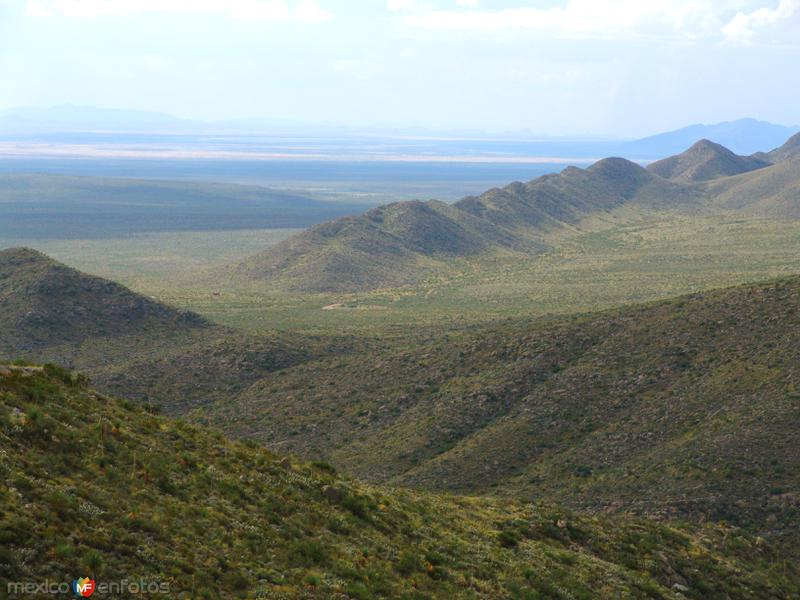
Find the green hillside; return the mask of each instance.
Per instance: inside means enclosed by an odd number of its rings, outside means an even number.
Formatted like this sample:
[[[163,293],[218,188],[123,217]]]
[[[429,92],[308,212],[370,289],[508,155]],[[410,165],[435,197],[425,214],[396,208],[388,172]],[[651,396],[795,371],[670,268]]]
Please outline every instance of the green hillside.
[[[340,476],[324,463],[308,464],[277,456],[255,446],[227,441],[219,433],[151,414],[132,404],[91,391],[83,380],[56,367],[0,367],[0,474],[8,484],[0,488],[0,583],[5,592],[9,583],[64,582],[87,575],[101,584],[125,580],[163,586],[169,598],[545,598],[778,599],[800,597],[800,573],[793,563],[783,560],[768,543],[727,527],[659,524],[638,518],[587,517],[544,504],[460,497],[369,486]]]
[[[526,183],[514,183],[504,188],[491,190],[479,196],[465,198],[456,203],[456,207],[513,230],[542,234],[554,230],[576,226],[585,218],[599,213],[608,212],[625,205],[655,208],[697,205],[699,198],[691,188],[662,179],[633,162],[620,158],[606,158],[585,169],[570,167],[558,174],[547,175]]]
[[[711,141],[701,140],[684,153],[658,161],[646,168],[622,158],[606,158],[584,169],[573,167],[523,183],[519,182],[462,199],[450,206],[437,202],[404,201],[374,209],[364,214],[328,222],[294,236],[225,270],[232,285],[260,285],[286,292],[309,293],[352,293],[420,284],[427,279],[453,276],[467,264],[490,263],[509,258],[523,261],[555,247],[566,238],[598,228],[598,221],[633,220],[644,215],[714,215],[723,220],[735,218],[797,219],[797,190],[800,185],[800,171],[797,164],[798,140],[796,136],[771,153],[742,157]]]
[[[724,178],[708,183],[707,192],[713,199],[714,204],[728,211],[736,211],[743,215],[779,220],[792,219],[800,219],[800,152],[797,157],[780,162],[773,166],[734,177]]]
[[[648,208],[697,207],[700,196],[693,188],[667,181],[624,159],[612,158],[598,162],[585,170],[571,167],[558,174],[545,176],[527,183],[513,183],[501,189],[492,189],[479,196],[465,198],[452,205],[436,202],[407,201],[376,208],[360,216],[341,218],[300,233],[231,267],[226,272],[238,281],[264,281],[275,287],[297,292],[349,292],[414,284],[432,274],[447,272],[454,259],[469,259],[518,254],[518,258],[530,257],[548,248],[548,233],[573,230],[583,219],[627,205]]]
[[[328,351],[344,352],[354,343],[347,341],[276,334],[254,337],[210,323],[195,313],[175,309],[133,292],[119,284],[79,272],[30,249],[16,248],[0,251],[0,354],[29,357],[80,368],[94,377],[103,389],[119,393],[133,399],[151,400],[157,391],[164,409],[178,412],[235,392],[275,371]]]
[[[193,417],[218,424],[234,435],[262,440],[275,447],[312,457],[321,456],[366,479],[463,492],[494,491],[554,499],[574,507],[729,520],[766,534],[797,539],[800,457],[794,452],[800,403],[800,277],[688,296],[676,300],[575,317],[544,320],[518,320],[453,329],[407,345],[374,346],[370,351],[307,361],[247,389],[239,396],[198,412]]]
[[[119,336],[133,333],[158,336],[167,335],[176,330],[190,331],[209,327],[208,323],[196,314],[176,310],[132,292],[122,286],[107,280],[88,276],[55,261],[36,251],[24,248],[13,248],[0,251],[0,328],[3,332],[0,342],[0,351],[20,353],[60,344],[79,344],[90,338],[111,335]]]
[[[447,260],[462,257],[473,257],[495,252],[534,252],[544,247],[504,228],[438,201],[410,201],[395,203],[373,209],[360,216],[343,218],[314,227],[236,265],[230,270],[235,278],[250,280],[269,280],[295,291],[312,292],[342,292],[375,287],[395,287],[414,283],[426,274],[447,268]]]

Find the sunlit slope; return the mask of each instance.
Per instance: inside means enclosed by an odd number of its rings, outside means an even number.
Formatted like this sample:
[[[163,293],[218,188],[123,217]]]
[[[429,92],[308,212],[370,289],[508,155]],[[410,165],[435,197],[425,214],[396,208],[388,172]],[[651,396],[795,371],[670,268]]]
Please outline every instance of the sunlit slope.
[[[788,598],[800,593],[800,574],[763,540],[757,541],[736,530],[715,526],[671,526],[634,518],[589,518],[546,505],[423,493],[368,486],[338,475],[326,464],[307,464],[276,456],[255,446],[229,442],[216,432],[149,414],[134,405],[101,395],[63,370],[0,366],[0,474],[8,484],[0,488],[0,583],[6,591],[8,582],[67,582],[78,576],[92,577],[99,583],[142,581],[169,587],[168,597],[243,598],[595,598]]]

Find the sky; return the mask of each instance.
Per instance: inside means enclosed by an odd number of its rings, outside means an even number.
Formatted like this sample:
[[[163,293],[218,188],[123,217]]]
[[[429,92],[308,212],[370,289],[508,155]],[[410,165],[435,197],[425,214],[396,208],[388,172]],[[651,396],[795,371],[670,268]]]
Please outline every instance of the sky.
[[[424,128],[436,130],[477,130],[495,132],[527,130],[540,135],[641,136],[698,122],[713,123],[748,116],[787,125],[800,125],[800,0],[0,0],[0,108],[69,104],[163,111],[185,118],[209,120],[249,118],[358,127]]]

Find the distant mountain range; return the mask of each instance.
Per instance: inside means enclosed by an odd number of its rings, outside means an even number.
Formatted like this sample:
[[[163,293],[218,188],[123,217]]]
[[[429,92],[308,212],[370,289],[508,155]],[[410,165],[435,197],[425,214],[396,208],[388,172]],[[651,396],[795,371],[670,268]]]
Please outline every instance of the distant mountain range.
[[[446,132],[407,129],[364,128],[263,119],[233,119],[214,121],[182,119],[162,112],[103,108],[69,105],[50,107],[22,107],[0,110],[0,135],[51,134],[75,132],[101,132],[165,134],[207,134],[211,133],[300,135],[327,136],[346,138],[351,136],[416,137],[433,139],[437,137],[485,140],[507,139],[519,142],[536,141],[536,149],[542,156],[575,157],[619,155],[637,159],[657,159],[675,154],[703,139],[708,139],[744,155],[766,151],[779,145],[790,136],[800,131],[800,126],[784,126],[749,118],[709,125],[698,124],[632,141],[592,138],[540,136],[527,132],[492,134],[478,131]]]
[[[446,270],[453,259],[514,253],[524,256],[546,249],[550,233],[577,228],[583,219],[622,209],[676,209],[694,211],[725,209],[745,210],[757,214],[794,217],[800,210],[794,192],[800,185],[800,172],[795,159],[800,158],[800,133],[779,148],[753,156],[740,156],[711,141],[701,140],[684,153],[643,167],[623,158],[606,158],[585,169],[572,168],[525,183],[516,183],[447,205],[434,201],[396,203],[313,227],[228,269],[227,276],[264,281],[300,292],[350,292],[415,283],[435,271]]]
[[[723,146],[740,155],[747,155],[768,150],[780,146],[786,139],[800,131],[800,126],[787,127],[753,119],[741,119],[710,125],[699,124],[629,142],[622,147],[625,157],[663,157],[678,153],[702,139],[707,139]]]

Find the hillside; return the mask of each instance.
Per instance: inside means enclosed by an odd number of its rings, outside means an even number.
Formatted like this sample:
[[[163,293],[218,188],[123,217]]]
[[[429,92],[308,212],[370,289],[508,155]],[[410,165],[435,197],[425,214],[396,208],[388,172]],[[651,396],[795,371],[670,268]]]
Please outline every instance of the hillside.
[[[772,166],[734,177],[720,179],[708,183],[707,192],[713,199],[713,204],[726,210],[734,210],[744,215],[773,219],[800,219],[800,148],[794,158],[787,154],[785,159]]]
[[[760,285],[740,287],[603,313],[546,321],[510,321],[506,324],[467,327],[406,348],[387,348],[305,362],[246,390],[237,400],[219,403],[193,417],[219,424],[232,434],[265,441],[272,446],[311,457],[323,456],[337,465],[372,480],[464,492],[493,491],[554,499],[574,507],[729,520],[768,535],[797,537],[797,512],[800,505],[800,459],[797,454],[800,347],[800,277]]]
[[[291,292],[348,293],[417,284],[432,276],[445,276],[467,263],[513,255],[523,259],[550,249],[555,241],[605,220],[646,213],[723,214],[730,219],[732,211],[763,218],[796,218],[800,171],[793,156],[800,156],[800,137],[796,136],[771,153],[742,157],[709,140],[701,140],[684,153],[653,163],[646,168],[623,158],[606,158],[584,169],[573,167],[523,183],[518,182],[474,196],[468,196],[451,205],[435,202],[400,202],[377,208],[364,214],[329,222],[290,238],[223,271],[237,283],[269,284],[270,288]]]
[[[706,181],[723,177],[737,175],[769,166],[769,162],[757,158],[746,156],[739,156],[722,146],[707,140],[701,140],[684,153],[653,163],[647,167],[650,171],[664,178],[686,182],[693,182]]]
[[[176,330],[189,330],[206,328],[210,325],[196,314],[176,310],[134,293],[116,283],[86,275],[57,262],[36,251],[24,248],[13,248],[0,251],[0,330],[4,333],[0,337],[0,351],[21,353],[66,343],[79,344],[90,338],[112,334],[117,336],[135,333],[142,335],[166,335]]]
[[[330,346],[337,352],[346,352],[347,348],[337,341],[281,335],[252,337],[209,323],[195,313],[177,310],[135,293],[116,283],[79,272],[30,249],[19,248],[0,251],[0,355],[26,356],[33,359],[55,361],[84,370],[105,390],[124,393],[129,397],[148,401],[158,391],[164,410],[178,412],[233,392],[273,371],[301,362]]]
[[[444,261],[461,257],[469,257],[501,250],[535,250],[542,247],[498,226],[474,217],[442,202],[408,201],[382,206],[355,217],[346,217],[314,227],[236,265],[230,271],[235,277],[283,282],[291,289],[314,292],[340,292],[366,288],[399,286],[418,281],[424,274],[445,266]]]
[[[787,142],[780,147],[768,153],[767,155],[772,162],[780,162],[797,158],[800,158],[800,132],[790,138]]]
[[[0,488],[0,584],[11,598],[31,597],[15,585],[68,581],[77,576],[91,577],[98,586],[133,580],[172,598],[506,598],[700,598],[759,599],[796,597],[800,592],[800,572],[766,543],[727,527],[659,524],[638,518],[588,517],[545,504],[450,496],[370,486],[339,476],[325,463],[305,464],[252,446],[228,441],[217,432],[149,414],[134,405],[95,393],[83,380],[56,367],[0,367],[0,474],[8,484]]]
[[[633,204],[655,208],[687,204],[693,205],[697,200],[690,189],[664,181],[635,163],[619,158],[610,158],[599,161],[586,169],[571,167],[558,174],[547,175],[524,184],[514,183],[504,188],[491,190],[479,196],[465,198],[456,203],[455,207],[510,229],[541,234],[556,229],[578,225],[582,218],[598,213],[607,212],[626,204]]]
[[[583,218],[613,210],[624,205],[654,208],[682,206],[695,207],[700,199],[693,189],[663,180],[630,161],[613,158],[601,161],[584,170],[572,167],[559,174],[545,176],[526,183],[514,183],[501,189],[492,189],[479,196],[465,198],[452,205],[434,201],[426,202],[412,201],[396,203],[374,209],[357,217],[347,217],[321,225],[301,233],[228,269],[227,274],[240,280],[267,281],[272,285],[299,292],[348,292],[415,283],[431,273],[446,271],[450,261],[511,252],[529,256],[545,249],[547,233],[576,227]]]

